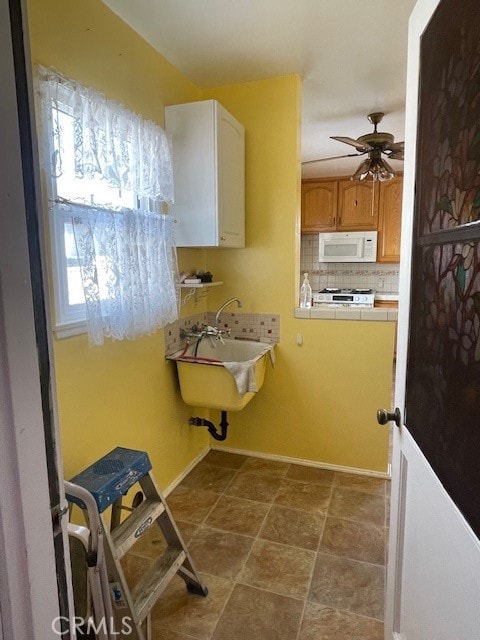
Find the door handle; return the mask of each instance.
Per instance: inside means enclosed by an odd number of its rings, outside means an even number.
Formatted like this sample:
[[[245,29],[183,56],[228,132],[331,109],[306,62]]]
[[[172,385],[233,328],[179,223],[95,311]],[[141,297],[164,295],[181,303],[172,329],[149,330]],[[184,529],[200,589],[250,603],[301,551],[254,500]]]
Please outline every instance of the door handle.
[[[400,410],[397,406],[394,411],[390,412],[384,409],[379,409],[377,412],[377,422],[381,425],[385,425],[391,421],[395,422],[396,426],[399,427],[401,426],[401,414]]]

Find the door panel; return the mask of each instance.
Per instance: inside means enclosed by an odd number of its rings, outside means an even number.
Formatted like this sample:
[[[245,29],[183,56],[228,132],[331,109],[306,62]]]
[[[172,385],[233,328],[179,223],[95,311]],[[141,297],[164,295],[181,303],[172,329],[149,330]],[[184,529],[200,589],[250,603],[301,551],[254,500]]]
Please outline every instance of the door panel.
[[[463,0],[460,13],[455,0],[442,0],[422,37],[420,52],[421,74],[419,96],[415,214],[412,281],[411,340],[408,363],[406,407],[406,421],[412,434],[443,484],[476,533],[480,536],[480,467],[478,460],[480,433],[478,418],[480,411],[480,221],[480,110],[478,104],[480,92],[480,48],[478,42],[480,19],[477,0]]]
[[[480,553],[478,512],[480,491],[478,466],[478,418],[480,406],[479,288],[478,281],[480,224],[464,224],[480,217],[480,113],[478,109],[480,54],[478,38],[480,16],[476,0],[466,0],[460,5],[453,0],[419,0],[410,20],[407,89],[406,148],[403,207],[398,346],[397,357],[396,406],[406,407],[403,426],[394,429],[392,472],[392,505],[390,529],[385,638],[403,640],[478,640],[480,624]]]
[[[477,603],[480,586],[480,548],[478,540],[466,524],[462,515],[454,505],[410,434],[405,429],[402,438],[402,450],[400,463],[402,467],[404,492],[402,504],[397,503],[403,523],[401,541],[403,549],[403,559],[398,568],[398,585],[394,627],[404,640],[478,640],[480,625],[480,608]]]

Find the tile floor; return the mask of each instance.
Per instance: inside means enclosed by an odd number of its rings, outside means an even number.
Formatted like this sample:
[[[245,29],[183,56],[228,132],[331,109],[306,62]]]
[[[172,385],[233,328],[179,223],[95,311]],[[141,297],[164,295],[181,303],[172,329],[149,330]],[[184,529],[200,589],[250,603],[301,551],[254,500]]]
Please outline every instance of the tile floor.
[[[170,495],[167,500],[197,568],[209,590],[207,598],[188,594],[181,578],[175,577],[152,611],[153,640],[382,640],[388,496],[388,482],[380,479],[249,457],[212,450]],[[127,581],[135,582],[164,544],[162,537],[153,526],[123,560]]]

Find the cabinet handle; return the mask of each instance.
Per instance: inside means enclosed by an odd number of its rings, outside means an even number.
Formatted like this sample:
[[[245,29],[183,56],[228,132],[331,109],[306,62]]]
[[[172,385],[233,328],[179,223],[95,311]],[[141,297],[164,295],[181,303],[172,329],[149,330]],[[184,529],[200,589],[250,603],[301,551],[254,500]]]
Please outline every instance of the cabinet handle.
[[[223,234],[220,238],[221,241],[226,241],[226,236],[224,235]]]
[[[336,216],[334,216],[333,219],[333,225],[331,226],[336,226]]]

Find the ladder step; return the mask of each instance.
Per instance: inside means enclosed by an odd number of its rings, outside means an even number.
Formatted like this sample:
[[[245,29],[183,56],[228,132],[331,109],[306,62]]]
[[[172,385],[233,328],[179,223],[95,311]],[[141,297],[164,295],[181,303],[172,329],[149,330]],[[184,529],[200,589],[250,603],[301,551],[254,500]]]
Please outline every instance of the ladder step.
[[[100,514],[110,505],[127,493],[127,491],[150,471],[152,467],[151,463],[146,452],[119,447],[111,451],[82,472],[71,479],[72,483],[79,485],[90,492],[96,500]],[[74,502],[83,509],[85,508],[83,501],[75,497],[67,495],[68,500]]]
[[[160,500],[151,498],[146,498],[134,511],[130,516],[111,532],[112,539],[118,559],[122,558],[139,538],[144,534],[155,521],[165,510],[165,506]]]
[[[159,596],[165,589],[173,577],[186,559],[186,553],[182,549],[168,548],[161,557],[157,559],[135,587],[132,592],[135,614],[140,624],[145,619]]]

